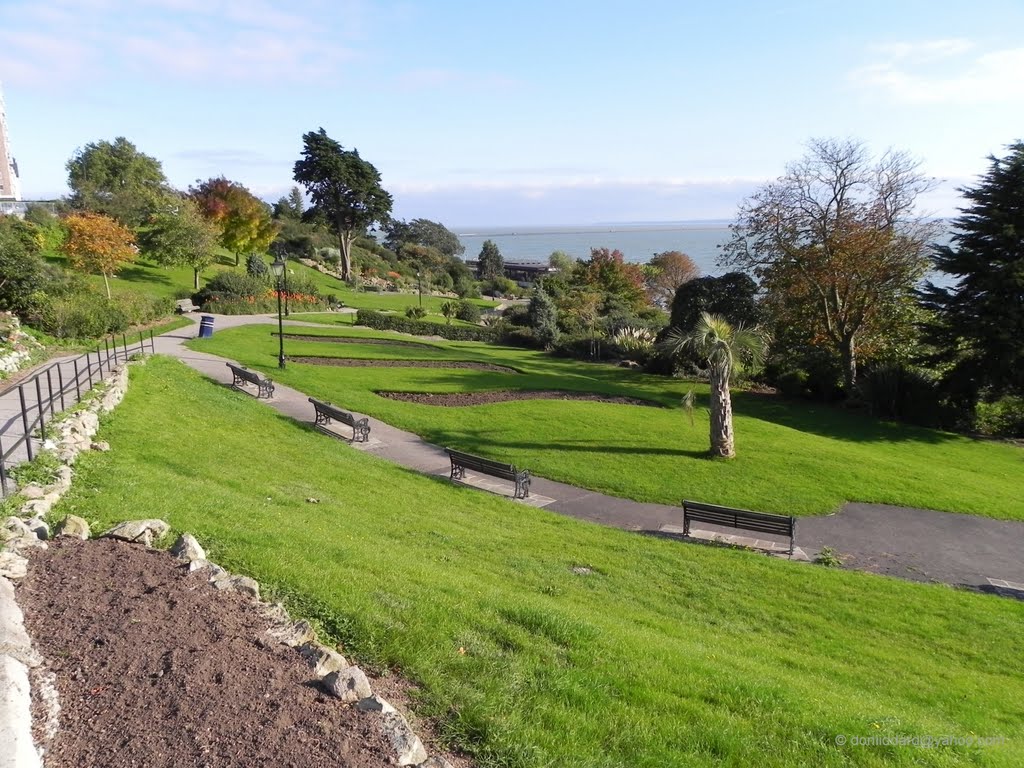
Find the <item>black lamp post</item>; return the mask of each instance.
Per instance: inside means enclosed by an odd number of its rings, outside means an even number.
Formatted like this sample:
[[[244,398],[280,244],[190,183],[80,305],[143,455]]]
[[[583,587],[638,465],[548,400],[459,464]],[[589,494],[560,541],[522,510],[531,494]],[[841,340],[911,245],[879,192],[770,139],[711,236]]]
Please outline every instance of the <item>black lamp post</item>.
[[[271,271],[277,280],[277,297],[279,328],[279,368],[284,369],[286,366],[283,343],[283,336],[282,293],[282,278],[285,272],[285,262],[279,255],[271,265]]]
[[[284,316],[288,317],[290,313],[288,301],[287,269],[287,262],[285,257],[277,257],[283,259],[283,267],[282,272],[284,296]]]
[[[422,308],[422,292],[421,271],[417,269],[416,275],[418,283],[419,307]]]

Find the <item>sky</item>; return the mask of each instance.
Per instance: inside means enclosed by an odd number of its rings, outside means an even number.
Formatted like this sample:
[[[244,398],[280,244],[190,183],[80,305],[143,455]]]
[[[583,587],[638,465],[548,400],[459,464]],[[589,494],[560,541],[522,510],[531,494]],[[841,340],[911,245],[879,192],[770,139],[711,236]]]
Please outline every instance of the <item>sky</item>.
[[[171,183],[182,190],[201,179],[224,175],[271,202],[288,192],[304,133],[322,128],[376,166],[393,197],[396,218],[429,218],[454,228],[731,219],[740,201],[803,155],[809,138],[855,138],[879,153],[891,147],[907,151],[941,184],[922,203],[923,213],[950,216],[961,202],[956,190],[986,171],[988,157],[1024,135],[1024,4],[1021,0],[864,0],[854,3],[826,0],[632,0],[519,0],[499,3],[458,0],[0,0],[0,67],[12,155],[18,160],[25,199],[51,199],[67,193],[65,162],[84,144],[124,136],[161,163]]]

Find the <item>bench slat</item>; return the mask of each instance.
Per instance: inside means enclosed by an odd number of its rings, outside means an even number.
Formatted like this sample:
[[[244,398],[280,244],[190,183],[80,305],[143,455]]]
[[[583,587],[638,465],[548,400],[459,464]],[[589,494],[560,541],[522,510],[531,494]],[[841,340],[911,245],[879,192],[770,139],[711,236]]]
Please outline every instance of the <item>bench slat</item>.
[[[226,363],[227,367],[232,371],[233,376],[232,387],[241,390],[245,383],[251,383],[258,387],[258,391],[257,398],[264,397],[271,398],[275,390],[275,386],[270,378],[262,377],[257,373],[243,367],[237,366],[231,363]]]
[[[786,516],[731,508],[722,506],[684,500],[683,505],[684,535],[689,535],[690,521],[696,521],[770,534],[786,535],[790,538],[790,555],[792,555],[795,543],[796,517]]]
[[[530,476],[528,470],[517,470],[516,465],[507,464],[446,448],[451,462],[451,479],[463,479],[466,469],[479,472],[503,479],[512,480],[515,484],[514,498],[526,498],[529,494]]]
[[[370,426],[367,418],[356,419],[354,415],[338,408],[330,403],[309,397],[308,401],[314,405],[315,413],[315,425],[323,431],[334,436],[336,434],[325,428],[333,420],[338,421],[353,428],[353,442],[367,442],[370,431]]]

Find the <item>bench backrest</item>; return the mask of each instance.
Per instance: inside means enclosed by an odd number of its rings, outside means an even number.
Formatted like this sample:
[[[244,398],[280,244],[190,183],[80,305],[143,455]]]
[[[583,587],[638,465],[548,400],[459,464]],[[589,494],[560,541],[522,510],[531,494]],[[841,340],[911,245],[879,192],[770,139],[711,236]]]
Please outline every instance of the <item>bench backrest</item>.
[[[245,368],[234,365],[230,363],[225,364],[237,375],[255,384],[261,383],[261,377],[256,373]]]
[[[335,420],[340,421],[350,426],[354,426],[356,420],[353,415],[338,408],[329,403],[310,397],[308,400],[313,404],[315,409],[320,412]]]
[[[501,478],[515,480],[520,474],[514,465],[499,462],[449,449],[445,449],[455,463],[467,469],[479,471]]]
[[[795,517],[749,511],[698,502],[683,500],[684,518],[693,520],[765,533],[785,535],[792,537],[795,526]]]

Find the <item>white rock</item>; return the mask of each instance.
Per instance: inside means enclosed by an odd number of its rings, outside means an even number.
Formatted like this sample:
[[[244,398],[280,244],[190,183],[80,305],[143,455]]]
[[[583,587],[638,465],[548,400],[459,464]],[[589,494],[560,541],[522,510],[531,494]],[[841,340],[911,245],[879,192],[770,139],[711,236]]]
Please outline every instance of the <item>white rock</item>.
[[[316,638],[314,630],[308,622],[301,620],[291,625],[269,629],[268,634],[275,639],[291,647],[295,647],[314,642]]]
[[[206,560],[206,553],[193,535],[186,533],[180,535],[170,550],[171,554],[179,559],[190,562],[197,560]]]
[[[453,768],[450,762],[439,756],[434,756],[419,764],[416,768]]]
[[[56,531],[57,536],[73,537],[83,540],[88,540],[91,533],[90,527],[88,522],[82,518],[74,515],[67,515],[58,525]]]
[[[20,510],[21,514],[31,517],[39,517],[47,515],[52,510],[53,503],[45,498],[40,498],[25,503]]]
[[[109,451],[110,449],[109,443],[105,441],[96,441],[90,443],[90,449],[94,451],[103,452]]]
[[[426,751],[417,735],[413,731],[403,716],[397,712],[383,713],[381,724],[382,731],[397,755],[398,764],[404,766],[420,764],[428,758]]]
[[[32,517],[26,524],[37,538],[44,541],[50,539],[50,530],[48,525],[43,519],[36,517]]]
[[[354,703],[371,696],[372,692],[369,682],[362,670],[355,666],[350,666],[343,670],[331,673],[323,678],[322,684],[329,693],[347,703]]]
[[[343,655],[334,650],[315,643],[305,643],[298,647],[299,653],[313,669],[314,674],[321,678],[333,672],[339,672],[351,666]]]
[[[27,573],[28,560],[16,553],[4,550],[6,551],[0,551],[0,576],[13,580],[24,578]]]
[[[131,542],[139,542],[149,547],[155,539],[159,539],[169,531],[170,527],[166,522],[158,519],[145,519],[124,522],[105,532],[101,537],[109,537]]]
[[[12,768],[38,768],[41,764],[32,740],[31,700],[28,673],[26,667],[14,658],[0,654],[0,743],[5,746],[0,756],[0,765]]]
[[[27,500],[32,500],[42,498],[46,492],[38,485],[34,484],[30,484],[21,489],[19,492],[22,497]]]
[[[209,579],[216,589],[236,591],[253,597],[258,600],[259,598],[259,584],[253,579],[247,576],[233,575],[224,572]]]
[[[360,700],[356,703],[356,707],[359,711],[390,713],[398,711],[385,700],[376,695],[374,695]]]

